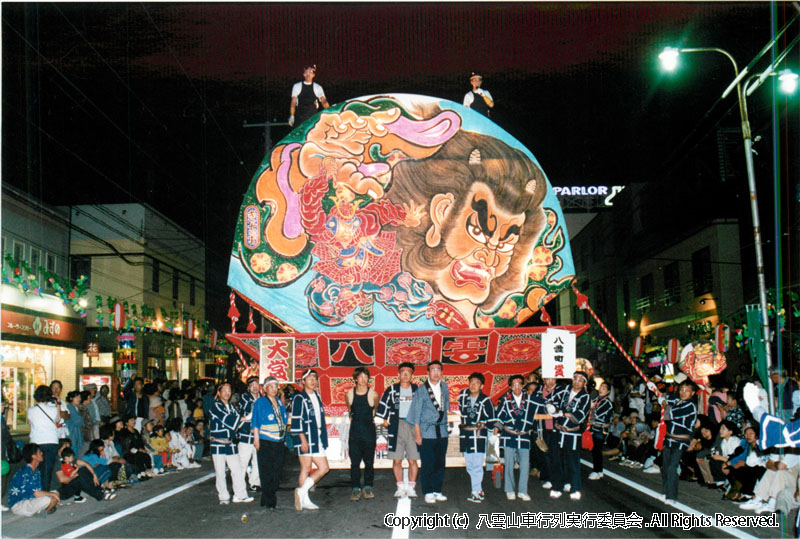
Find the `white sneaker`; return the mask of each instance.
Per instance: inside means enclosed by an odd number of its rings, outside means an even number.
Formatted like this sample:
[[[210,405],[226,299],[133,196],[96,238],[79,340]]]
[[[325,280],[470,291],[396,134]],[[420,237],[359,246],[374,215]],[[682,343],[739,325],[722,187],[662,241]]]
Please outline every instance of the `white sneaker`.
[[[542,483],[542,488],[547,489],[551,489],[552,487],[552,483],[549,481],[548,481],[543,484]]]
[[[516,498],[516,496],[514,492],[506,492],[506,496],[509,501],[514,501]]]
[[[570,499],[573,500],[579,501],[581,498],[581,492],[579,491],[575,491],[577,492],[572,492],[570,495]]]
[[[0,506],[1,508],[2,506],[2,512],[8,511],[10,509],[7,506],[3,505]]]
[[[568,493],[569,493],[571,489],[571,485],[569,484],[564,484],[563,488],[563,492]]]
[[[436,492],[435,494],[434,492],[435,500],[438,502],[445,502],[447,501],[447,497],[442,494],[443,493]]]
[[[591,472],[588,477],[589,480],[595,480],[600,479],[601,476],[602,478],[602,474],[597,472]]]
[[[552,498],[556,499],[561,497],[563,492],[551,490],[549,494],[550,498]]]
[[[531,501],[531,497],[526,493],[520,492],[521,493],[517,493],[517,497],[521,500],[525,502]]]
[[[191,463],[190,462],[189,468],[201,468],[201,466],[199,463],[195,462]]]
[[[436,502],[436,497],[434,493],[428,493],[427,495],[426,493],[424,499],[426,503],[431,504],[435,504]]]
[[[301,503],[303,509],[314,510],[318,510],[319,508],[318,506],[311,501],[307,490],[305,494],[302,498]]]
[[[655,474],[660,473],[660,467],[657,465],[652,465],[649,467],[644,469],[642,473],[651,474]]]
[[[409,487],[405,489],[405,493],[407,497],[412,498],[417,498],[417,494],[414,487]]]
[[[251,502],[255,499],[254,498],[250,496],[248,496],[244,498],[238,498],[234,497],[232,501],[234,502],[232,503],[247,503]]]
[[[739,508],[745,510],[752,510],[763,505],[764,503],[763,501],[755,497],[749,501],[739,504]]]
[[[406,490],[403,486],[398,486],[396,492],[394,493],[394,497],[397,498],[401,498],[406,497]]]
[[[760,514],[766,512],[775,512],[775,508],[776,504],[775,498],[770,498],[770,500],[759,507],[755,509],[756,514]]]

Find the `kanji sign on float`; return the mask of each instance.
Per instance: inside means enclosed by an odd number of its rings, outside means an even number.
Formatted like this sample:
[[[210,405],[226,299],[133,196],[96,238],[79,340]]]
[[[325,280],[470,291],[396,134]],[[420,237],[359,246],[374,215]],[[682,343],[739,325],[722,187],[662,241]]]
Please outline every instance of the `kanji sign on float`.
[[[548,329],[542,336],[541,340],[542,374],[543,378],[571,378],[575,370],[576,358],[576,350],[575,352],[576,339],[575,334],[568,331]]]
[[[262,384],[264,379],[270,376],[274,376],[281,383],[294,383],[295,337],[261,337],[259,343],[260,354],[259,375],[259,380]]]

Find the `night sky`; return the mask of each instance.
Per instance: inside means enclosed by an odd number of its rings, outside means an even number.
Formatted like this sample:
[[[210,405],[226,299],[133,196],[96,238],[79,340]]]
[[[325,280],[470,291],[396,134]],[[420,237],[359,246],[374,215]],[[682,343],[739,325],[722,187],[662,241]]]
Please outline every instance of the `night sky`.
[[[208,243],[208,319],[223,328],[227,306],[227,265],[236,218],[243,194],[264,154],[263,131],[243,128],[243,121],[287,120],[291,85],[301,79],[302,65],[317,63],[319,82],[331,103],[369,94],[389,92],[416,93],[462,101],[471,71],[480,71],[497,104],[492,118],[534,152],[553,185],[590,185],[672,180],[710,155],[697,152],[712,139],[718,126],[737,127],[735,99],[716,101],[733,77],[731,67],[721,55],[685,55],[681,72],[670,77],[660,73],[656,56],[665,45],[727,48],[743,68],[772,37],[770,20],[778,28],[796,12],[790,3],[746,3],[652,3],[384,4],[2,4],[3,97],[2,180],[55,204],[147,202]],[[770,95],[766,88],[750,98],[754,134],[770,135]],[[286,134],[286,128],[275,128],[273,143]],[[797,35],[797,22],[781,44]],[[785,112],[796,119],[799,111],[795,105]],[[704,165],[712,172],[719,168],[714,162]]]

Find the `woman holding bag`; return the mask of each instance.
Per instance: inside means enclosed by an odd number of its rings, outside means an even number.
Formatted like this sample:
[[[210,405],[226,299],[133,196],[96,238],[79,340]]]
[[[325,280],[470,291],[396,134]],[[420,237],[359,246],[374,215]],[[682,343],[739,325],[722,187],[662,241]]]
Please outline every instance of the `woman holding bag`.
[[[44,459],[41,465],[41,472],[42,490],[49,491],[57,456],[58,444],[58,427],[62,419],[59,406],[57,405],[49,387],[45,385],[41,385],[36,388],[34,395],[35,405],[27,410],[27,420],[31,427],[30,434],[30,443],[38,444]]]

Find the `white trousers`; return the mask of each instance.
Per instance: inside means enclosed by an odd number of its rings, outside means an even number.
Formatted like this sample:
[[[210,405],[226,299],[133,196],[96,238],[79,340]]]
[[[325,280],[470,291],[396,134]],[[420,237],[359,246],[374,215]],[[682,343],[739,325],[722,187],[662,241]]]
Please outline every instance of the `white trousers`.
[[[244,499],[248,496],[244,479],[244,475],[240,464],[239,455],[222,455],[214,454],[212,457],[216,475],[216,487],[220,501],[230,501],[230,495],[227,488],[226,473],[226,465],[231,471],[234,495],[238,499]]]
[[[249,480],[249,484],[252,486],[260,486],[260,480],[257,459],[257,452],[253,444],[251,444],[240,442],[238,446],[241,468],[243,473],[247,473]],[[250,470],[248,474],[248,464],[250,466]]]

